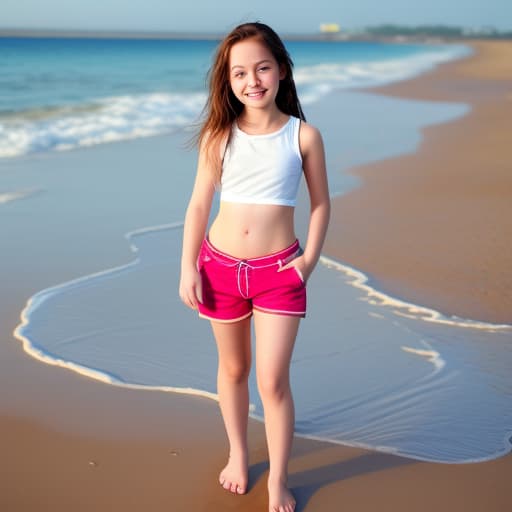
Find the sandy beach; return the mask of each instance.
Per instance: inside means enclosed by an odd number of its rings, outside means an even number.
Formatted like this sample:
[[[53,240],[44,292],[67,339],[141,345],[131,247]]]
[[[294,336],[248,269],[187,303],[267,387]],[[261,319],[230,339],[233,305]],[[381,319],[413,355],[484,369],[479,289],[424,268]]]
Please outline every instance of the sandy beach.
[[[507,323],[512,322],[512,246],[510,242],[512,231],[512,179],[510,152],[512,121],[512,44],[508,42],[481,42],[473,44],[475,55],[457,62],[441,65],[433,72],[415,79],[376,89],[379,94],[414,99],[468,103],[472,111],[461,119],[424,128],[422,142],[417,152],[352,170],[364,184],[334,204],[334,218],[340,221],[332,223],[325,251],[370,275],[378,287],[398,297],[461,317]]]
[[[217,403],[204,398],[115,387],[98,382],[61,368],[46,365],[27,356],[13,334],[27,298],[44,287],[125,261],[127,254],[122,240],[105,254],[96,247],[76,245],[65,233],[54,243],[55,253],[41,249],[45,272],[29,266],[24,272],[23,242],[17,241],[4,257],[0,295],[0,437],[4,451],[0,479],[0,510],[8,512],[47,511],[262,511],[266,510],[266,474],[268,464],[262,423],[250,421],[250,492],[245,496],[230,496],[217,483],[217,474],[226,457],[225,436]],[[510,157],[512,42],[473,42],[474,56],[444,66],[412,80],[377,89],[375,93],[401,97],[468,103],[473,108],[469,114],[453,122],[427,127],[418,152],[352,170],[363,180],[362,186],[336,201],[325,253],[368,273],[380,289],[459,317],[511,323],[512,299],[511,251],[512,217]],[[505,512],[512,508],[512,454],[486,462],[470,464],[429,463],[361,449],[296,438],[290,468],[290,483],[301,511],[478,511]],[[104,225],[99,239],[110,240],[114,228]],[[163,141],[156,159],[163,159],[168,142]],[[127,221],[120,221],[122,233],[133,227]],[[162,212],[154,212],[155,223],[160,222]],[[143,153],[146,142],[137,142]]]

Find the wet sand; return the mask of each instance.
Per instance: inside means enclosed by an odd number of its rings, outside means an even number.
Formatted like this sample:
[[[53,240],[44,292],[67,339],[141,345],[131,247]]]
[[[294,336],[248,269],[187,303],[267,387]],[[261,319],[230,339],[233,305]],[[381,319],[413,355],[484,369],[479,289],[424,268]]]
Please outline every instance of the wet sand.
[[[265,475],[268,470],[262,425],[250,422],[250,449],[253,462],[250,471],[250,492],[245,496],[231,496],[216,483],[216,473],[224,459],[221,421],[215,405],[180,397],[161,397],[148,400],[144,393],[116,389],[99,391],[107,396],[95,401],[110,402],[109,410],[101,410],[101,418],[88,418],[96,427],[96,434],[59,431],[32,420],[4,417],[1,422],[0,434],[4,440],[0,504],[5,511],[116,511],[266,511]],[[461,465],[426,463],[354,448],[296,439],[290,469],[290,481],[300,511],[380,510],[387,511],[509,511],[512,503],[509,477],[512,469],[512,455],[483,463]],[[82,383],[81,389],[70,393],[78,401],[87,403],[88,397],[98,391],[90,388],[101,384]],[[114,437],[110,427],[101,432],[103,422],[124,432]],[[166,426],[157,432],[151,427],[154,421]],[[67,407],[69,413],[79,413],[80,405]]]
[[[333,203],[333,217],[338,220],[332,223],[325,249],[327,253],[370,275],[378,288],[409,301],[461,317],[503,323],[512,323],[512,135],[512,42],[478,42],[473,45],[475,55],[457,62],[444,64],[431,73],[408,81],[376,89],[376,93],[404,98],[469,103],[472,110],[461,119],[425,128],[421,145],[416,153],[364,166],[353,170],[364,184]]]
[[[1,420],[2,460],[0,480],[0,510],[13,511],[185,511],[265,511],[267,458],[262,424],[250,421],[250,494],[234,497],[219,487],[216,477],[226,458],[226,446],[218,404],[206,399],[158,392],[146,392],[105,385],[63,369],[41,364],[25,355],[20,344],[11,336],[27,298],[47,283],[61,282],[77,274],[70,263],[43,277],[29,273],[4,280],[0,296]],[[476,56],[459,63],[447,64],[432,73],[406,83],[378,90],[384,94],[412,95],[414,90],[438,100],[471,102],[473,113],[458,121],[425,129],[425,140],[417,154],[369,166],[362,170],[363,187],[336,201],[326,252],[370,274],[387,290],[444,311],[476,318],[510,320],[510,248],[510,180],[505,128],[510,122],[510,83],[494,75],[509,65],[501,56],[512,48],[509,43],[476,43]],[[298,511],[382,510],[387,511],[509,511],[512,507],[512,455],[476,464],[437,464],[296,438],[290,468],[290,484],[298,500]],[[443,174],[437,176],[426,164],[444,157]],[[74,261],[75,267],[94,268],[84,247],[83,261]],[[122,260],[123,249],[113,254]],[[472,274],[471,282],[463,277]]]

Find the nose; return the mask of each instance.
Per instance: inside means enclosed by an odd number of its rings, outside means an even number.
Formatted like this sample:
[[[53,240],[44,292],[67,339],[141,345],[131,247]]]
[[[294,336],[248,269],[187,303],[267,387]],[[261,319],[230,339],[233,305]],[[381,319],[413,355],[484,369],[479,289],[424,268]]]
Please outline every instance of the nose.
[[[249,72],[248,75],[248,85],[252,87],[256,86],[259,83],[259,79],[256,72]]]

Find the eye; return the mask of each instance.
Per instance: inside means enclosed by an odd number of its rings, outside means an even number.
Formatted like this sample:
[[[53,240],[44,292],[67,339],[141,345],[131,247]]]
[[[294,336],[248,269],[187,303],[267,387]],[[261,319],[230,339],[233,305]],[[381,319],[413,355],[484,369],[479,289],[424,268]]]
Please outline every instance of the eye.
[[[239,72],[235,72],[233,76],[236,78],[241,78],[246,74],[242,71],[237,71]]]
[[[262,72],[269,70],[270,68],[270,66],[263,66],[259,68],[258,71],[264,71]]]

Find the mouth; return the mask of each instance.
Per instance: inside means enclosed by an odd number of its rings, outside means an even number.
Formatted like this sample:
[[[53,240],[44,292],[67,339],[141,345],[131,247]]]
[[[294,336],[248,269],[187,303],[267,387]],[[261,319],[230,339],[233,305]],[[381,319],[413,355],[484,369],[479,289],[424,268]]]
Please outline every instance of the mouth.
[[[249,93],[244,94],[249,98],[254,99],[257,99],[263,97],[266,91],[267,90],[262,90],[258,91],[254,91]]]

